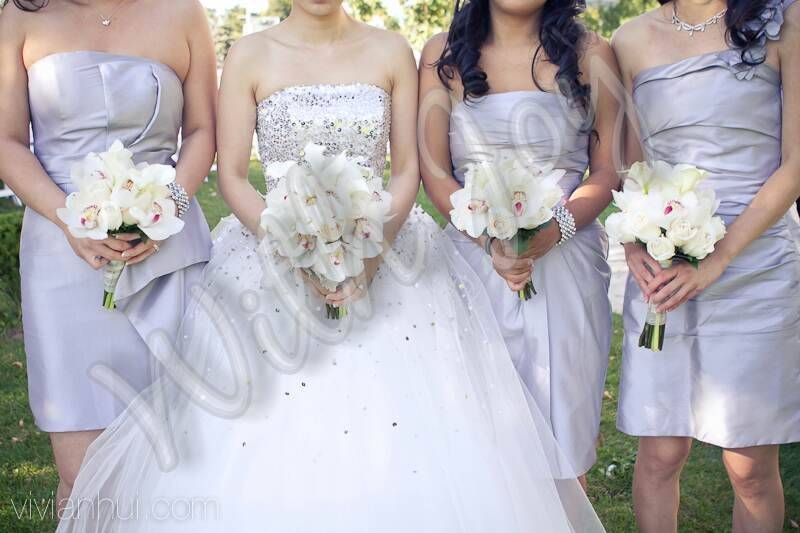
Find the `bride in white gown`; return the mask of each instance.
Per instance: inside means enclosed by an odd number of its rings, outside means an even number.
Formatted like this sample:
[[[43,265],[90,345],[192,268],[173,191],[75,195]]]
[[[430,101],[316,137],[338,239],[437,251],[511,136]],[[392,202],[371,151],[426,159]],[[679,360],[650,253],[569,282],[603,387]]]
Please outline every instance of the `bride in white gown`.
[[[221,89],[219,140],[220,187],[236,216],[223,220],[215,231],[213,256],[175,347],[154,338],[164,376],[103,433],[88,453],[58,532],[172,531],[289,532],[532,532],[603,531],[599,521],[534,404],[525,395],[478,279],[460,274],[469,270],[433,221],[412,205],[419,186],[415,133],[416,73],[412,52],[399,36],[352,21],[337,0],[295,0],[291,16],[279,26],[243,39],[229,54]],[[393,218],[384,230],[395,251],[367,264],[367,275],[330,295],[290,273],[280,274],[257,250],[256,232],[264,202],[246,179],[253,131],[257,133],[262,163],[299,159],[307,142],[325,145],[332,155],[346,149],[380,176],[385,168],[387,140],[391,142]],[[324,301],[348,306],[350,313],[341,321],[325,320]]]

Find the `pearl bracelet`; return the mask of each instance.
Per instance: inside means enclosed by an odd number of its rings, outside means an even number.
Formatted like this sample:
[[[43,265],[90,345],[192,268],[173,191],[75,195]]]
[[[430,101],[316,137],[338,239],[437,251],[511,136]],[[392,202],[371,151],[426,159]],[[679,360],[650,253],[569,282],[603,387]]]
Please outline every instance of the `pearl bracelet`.
[[[554,211],[554,217],[559,227],[561,234],[561,238],[557,245],[560,246],[575,236],[577,230],[576,227],[574,218],[570,211],[565,206],[558,206]]]
[[[169,190],[170,190],[171,196],[176,206],[176,214],[178,218],[182,218],[188,210],[190,206],[189,197],[185,188],[177,182],[172,182],[166,185]]]

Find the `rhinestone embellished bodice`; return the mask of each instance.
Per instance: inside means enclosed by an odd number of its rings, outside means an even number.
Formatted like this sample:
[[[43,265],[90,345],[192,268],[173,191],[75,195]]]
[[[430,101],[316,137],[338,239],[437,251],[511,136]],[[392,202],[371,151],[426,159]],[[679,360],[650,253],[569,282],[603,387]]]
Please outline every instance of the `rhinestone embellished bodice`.
[[[391,120],[390,97],[381,87],[365,84],[345,84],[341,85],[319,85],[293,86],[277,91],[259,103],[257,110],[257,133],[260,157],[263,165],[281,161],[298,160],[303,147],[310,142],[325,145],[331,154],[347,151],[348,155],[360,160],[378,176],[383,175]],[[272,188],[276,184],[267,179],[267,189]]]

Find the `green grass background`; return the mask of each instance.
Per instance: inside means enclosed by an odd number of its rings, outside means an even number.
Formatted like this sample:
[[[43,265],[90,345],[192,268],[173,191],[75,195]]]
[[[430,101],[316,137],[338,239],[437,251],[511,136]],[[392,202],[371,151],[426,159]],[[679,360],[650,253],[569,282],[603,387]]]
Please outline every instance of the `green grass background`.
[[[51,501],[57,478],[47,435],[35,429],[27,402],[26,367],[21,333],[18,326],[7,328],[0,344],[0,474],[0,532],[42,532],[55,530]],[[616,431],[614,421],[617,404],[622,333],[620,318],[615,316],[611,361],[602,413],[602,443],[597,464],[589,475],[589,496],[608,532],[632,532],[636,529],[631,504],[631,484],[637,441]],[[682,478],[683,497],[680,518],[680,532],[722,532],[731,530],[730,512],[733,495],[721,462],[721,450],[712,446],[696,443]],[[786,493],[787,515],[785,531],[790,533],[800,531],[795,524],[800,521],[800,445],[789,445],[782,448],[782,470]],[[216,177],[213,173],[198,196],[211,228],[229,212],[217,188]],[[250,180],[263,192],[264,186],[259,164],[255,161],[250,168]],[[16,516],[26,499],[39,502],[39,509],[34,508],[21,519]],[[430,212],[434,211],[422,191],[418,201]],[[610,465],[616,466],[611,474],[607,474]]]

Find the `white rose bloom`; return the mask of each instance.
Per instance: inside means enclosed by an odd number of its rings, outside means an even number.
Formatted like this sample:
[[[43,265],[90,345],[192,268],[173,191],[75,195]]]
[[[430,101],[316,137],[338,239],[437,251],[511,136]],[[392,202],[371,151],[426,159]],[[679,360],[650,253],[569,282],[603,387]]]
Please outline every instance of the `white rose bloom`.
[[[518,228],[516,224],[516,219],[511,211],[504,209],[490,209],[488,217],[488,221],[487,232],[489,236],[502,240],[510,240],[517,232]]]
[[[662,236],[647,242],[647,252],[657,261],[662,262],[671,260],[675,254],[675,247],[671,240]]]
[[[662,233],[660,225],[654,221],[650,211],[643,210],[637,210],[628,213],[627,217],[628,227],[631,232],[640,240],[646,243],[661,237]]]
[[[687,218],[675,218],[670,222],[666,236],[673,242],[675,246],[680,247],[694,237],[698,231]]]

